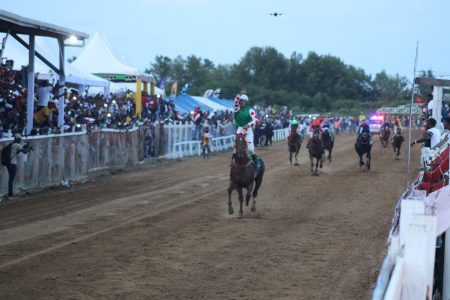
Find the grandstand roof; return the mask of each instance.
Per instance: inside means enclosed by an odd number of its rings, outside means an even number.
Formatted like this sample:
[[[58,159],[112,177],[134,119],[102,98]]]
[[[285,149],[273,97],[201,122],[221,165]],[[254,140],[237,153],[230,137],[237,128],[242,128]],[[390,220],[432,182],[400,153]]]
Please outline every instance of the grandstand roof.
[[[67,28],[23,17],[4,10],[0,10],[0,32],[10,32],[20,34],[43,36],[58,38],[68,38],[73,35],[77,37],[80,40],[88,39],[89,35],[88,34]]]

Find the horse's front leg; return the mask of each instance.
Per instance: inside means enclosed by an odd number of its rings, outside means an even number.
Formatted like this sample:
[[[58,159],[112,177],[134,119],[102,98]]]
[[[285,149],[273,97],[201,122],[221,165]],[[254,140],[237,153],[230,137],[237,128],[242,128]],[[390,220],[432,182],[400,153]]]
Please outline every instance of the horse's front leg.
[[[300,148],[300,146],[299,146],[296,151],[295,154],[295,165],[299,165],[298,160],[298,156]]]
[[[238,218],[242,218],[243,216],[243,188],[239,186],[238,185],[237,189],[239,196],[240,207],[239,211]]]
[[[328,158],[329,162],[333,161],[332,160],[332,148],[330,148]]]
[[[371,155],[370,150],[367,154],[367,159],[366,166],[367,164],[367,169],[370,170],[371,166]]]
[[[258,192],[258,191],[260,187],[262,182],[264,171],[262,171],[258,176],[255,181],[255,187],[252,194],[253,199],[251,208],[251,212],[256,212],[256,199]]]
[[[228,190],[228,205],[229,213],[231,216],[234,212],[234,210],[232,206],[231,197],[233,189],[237,188],[236,187],[236,185],[230,179],[230,184]]]
[[[364,164],[363,159],[363,154],[359,154],[360,162],[359,161],[359,165],[361,168]]]
[[[245,205],[248,206],[250,198],[251,198],[251,194],[253,190],[254,185],[254,181],[252,181],[252,183],[248,186],[246,188],[247,191],[246,196],[246,201]]]
[[[292,153],[293,152],[289,151],[289,159],[291,166],[292,164]]]
[[[310,160],[311,170],[311,174],[313,174],[313,169],[314,165],[313,158],[312,154],[310,152]]]

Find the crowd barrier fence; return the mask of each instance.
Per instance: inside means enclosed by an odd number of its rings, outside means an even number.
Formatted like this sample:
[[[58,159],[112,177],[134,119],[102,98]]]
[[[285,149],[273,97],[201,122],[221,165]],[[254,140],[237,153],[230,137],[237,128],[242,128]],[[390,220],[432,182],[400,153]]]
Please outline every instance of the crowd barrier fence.
[[[30,136],[22,138],[25,142],[29,142],[35,150],[27,155],[19,155],[17,173],[14,182],[15,190],[27,190],[59,185],[86,179],[89,172],[112,168],[119,168],[140,164],[144,159],[144,147],[146,130],[153,130],[153,140],[156,157],[169,158],[177,158],[190,155],[201,155],[200,140],[192,140],[198,132],[198,128],[191,124],[179,125],[166,125],[158,124],[152,128],[143,126],[125,130],[103,129],[95,130],[88,133],[84,132],[77,132],[39,136]],[[235,133],[234,125],[230,123],[220,130],[228,135],[213,138],[211,148],[214,152],[232,149],[234,145]],[[7,193],[8,172],[4,166],[0,171],[0,193]],[[287,129],[274,130],[273,141],[279,141],[287,138]],[[14,139],[10,138],[0,140],[1,149]],[[217,135],[216,128],[211,126],[211,132]]]

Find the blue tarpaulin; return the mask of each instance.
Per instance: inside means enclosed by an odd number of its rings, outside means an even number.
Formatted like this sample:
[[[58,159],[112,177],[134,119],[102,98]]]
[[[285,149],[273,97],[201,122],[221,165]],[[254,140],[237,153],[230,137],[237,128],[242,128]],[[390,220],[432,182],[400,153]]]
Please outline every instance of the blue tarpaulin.
[[[193,111],[196,107],[200,107],[203,112],[210,111],[210,112],[230,110],[232,111],[235,103],[231,100],[220,99],[211,97],[212,98],[195,97],[195,98],[191,96],[186,94],[182,94],[174,98],[166,97],[170,100],[174,102],[176,110],[182,113],[189,113]]]
[[[220,99],[216,97],[212,96],[207,99],[209,99],[231,110],[232,112],[234,109],[234,100]]]

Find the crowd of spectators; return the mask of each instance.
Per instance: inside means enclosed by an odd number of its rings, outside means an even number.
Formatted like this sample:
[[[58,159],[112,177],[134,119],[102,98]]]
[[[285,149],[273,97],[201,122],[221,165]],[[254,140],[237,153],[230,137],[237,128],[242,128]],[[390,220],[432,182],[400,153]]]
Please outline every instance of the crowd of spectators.
[[[168,123],[176,119],[175,105],[163,98],[151,97],[143,91],[141,120],[136,120],[134,94],[130,91],[119,93],[112,93],[106,98],[101,93],[94,96],[88,95],[87,91],[80,91],[66,87],[62,87],[64,92],[60,96],[59,91],[61,87],[47,79],[41,79],[38,73],[35,77],[35,95],[33,125],[31,135],[80,131],[89,131],[95,129],[109,128],[114,129],[128,129],[138,124],[139,121],[149,121],[163,120]],[[25,76],[23,71],[13,70],[14,63],[11,59],[0,65],[0,137],[10,137],[15,133],[23,134],[26,127],[27,117],[27,93]],[[64,126],[58,128],[58,106],[61,96],[64,102]]]

